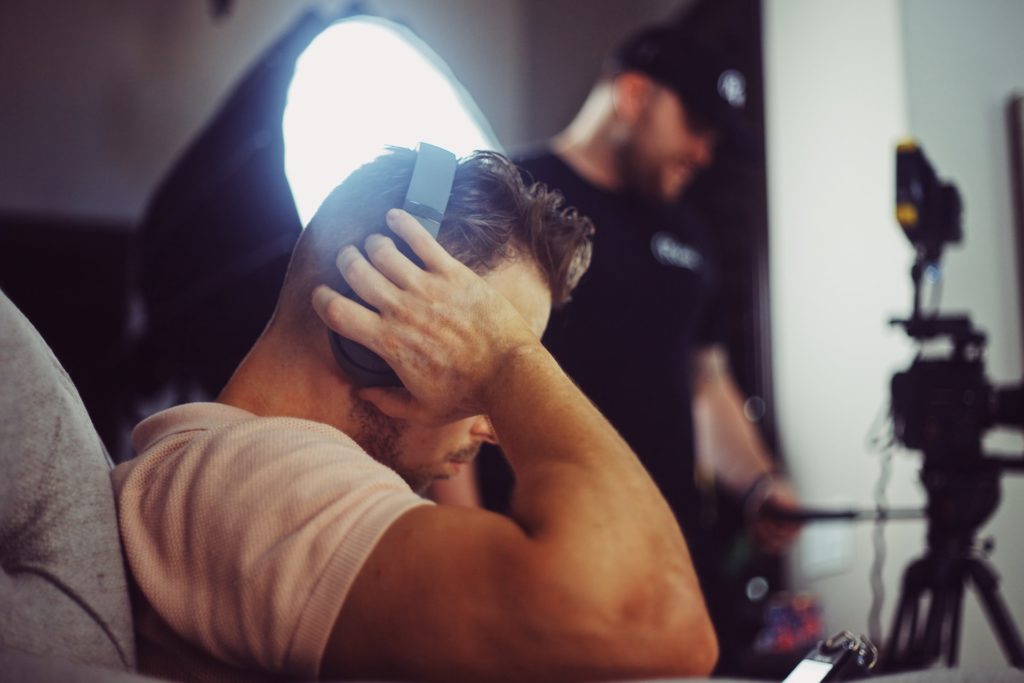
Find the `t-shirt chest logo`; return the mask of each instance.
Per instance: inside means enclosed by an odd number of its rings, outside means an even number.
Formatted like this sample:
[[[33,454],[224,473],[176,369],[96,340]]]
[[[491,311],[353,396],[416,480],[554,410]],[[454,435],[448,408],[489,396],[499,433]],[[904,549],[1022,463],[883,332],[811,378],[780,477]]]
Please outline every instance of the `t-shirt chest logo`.
[[[651,251],[656,260],[662,264],[681,268],[697,272],[701,270],[703,263],[703,257],[700,252],[692,247],[681,242],[672,234],[665,232],[656,232],[651,239]]]

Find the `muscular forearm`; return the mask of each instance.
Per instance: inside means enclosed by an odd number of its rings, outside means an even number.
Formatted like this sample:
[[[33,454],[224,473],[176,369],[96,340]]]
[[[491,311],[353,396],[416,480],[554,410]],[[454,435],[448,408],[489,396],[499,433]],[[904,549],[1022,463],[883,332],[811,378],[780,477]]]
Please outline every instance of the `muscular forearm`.
[[[686,657],[685,672],[692,673],[710,669],[717,654],[714,638],[683,537],[667,504],[627,444],[566,376],[540,345],[520,354],[504,368],[490,400],[489,415],[517,477],[512,515],[538,547],[547,567],[557,569],[584,599],[604,600],[607,611],[594,613],[594,618],[616,620],[622,632],[650,641],[638,646],[637,657],[650,656],[643,648],[671,645],[675,657]],[[665,634],[678,634],[675,642]]]
[[[759,476],[772,470],[773,462],[768,450],[756,427],[746,417],[743,411],[743,397],[729,374],[725,373],[699,377],[695,389],[693,406],[699,461],[711,469],[720,483],[729,489],[739,494],[747,490]]]
[[[754,537],[763,549],[772,553],[784,552],[796,537],[799,527],[761,517],[766,501],[778,508],[796,508],[797,500],[788,483],[773,473],[774,462],[756,427],[746,417],[743,411],[743,398],[720,356],[716,361],[713,350],[698,359],[697,383],[694,394],[694,411],[699,461],[713,472],[720,483],[733,492],[741,503]]]

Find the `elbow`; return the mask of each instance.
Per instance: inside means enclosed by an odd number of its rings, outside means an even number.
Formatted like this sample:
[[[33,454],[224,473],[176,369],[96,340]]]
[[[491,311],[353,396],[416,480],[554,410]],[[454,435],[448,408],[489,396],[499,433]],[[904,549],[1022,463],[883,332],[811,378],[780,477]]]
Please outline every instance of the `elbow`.
[[[685,596],[681,598],[677,607],[680,612],[679,619],[685,624],[682,628],[687,635],[681,649],[681,661],[677,664],[685,671],[677,675],[688,676],[708,676],[716,666],[720,652],[718,639],[702,593],[697,586],[692,590],[684,591]]]
[[[719,655],[719,643],[703,599],[699,592],[686,591],[684,595],[659,607],[663,610],[662,618],[654,619],[647,627],[649,634],[648,660],[659,676],[684,677],[708,677],[717,663]]]
[[[537,656],[536,642],[543,642],[552,649],[545,671],[550,675],[556,672],[589,672],[589,678],[625,678],[706,677],[715,667],[719,654],[719,644],[702,595],[694,577],[662,570],[639,580],[600,580],[598,572],[575,574],[570,581],[563,573],[545,572],[544,591],[530,590],[524,593],[536,599],[517,601],[516,607],[509,607],[512,613],[524,608],[531,626],[523,630],[535,635],[529,639],[531,655]]]
[[[699,588],[688,585],[684,588],[677,585],[671,590],[644,590],[642,596],[634,595],[627,599],[604,604],[605,623],[610,627],[605,631],[601,649],[604,655],[618,664],[611,667],[631,676],[654,677],[707,677],[718,662],[719,646],[717,637]]]
[[[718,662],[719,654],[719,645],[717,637],[711,622],[704,609],[703,619],[689,627],[689,633],[682,644],[677,650],[677,660],[672,664],[673,671],[672,675],[683,677],[709,677]]]

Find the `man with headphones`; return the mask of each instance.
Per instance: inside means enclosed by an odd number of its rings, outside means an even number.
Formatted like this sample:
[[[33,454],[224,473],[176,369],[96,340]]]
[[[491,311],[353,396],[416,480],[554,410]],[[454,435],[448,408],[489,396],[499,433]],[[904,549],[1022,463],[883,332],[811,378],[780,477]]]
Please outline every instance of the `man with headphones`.
[[[394,150],[357,171],[331,193],[303,233],[294,251],[272,320],[215,402],[177,406],[142,421],[132,436],[139,455],[113,472],[122,542],[136,594],[136,628],[141,671],[175,679],[251,680],[260,673],[306,680],[323,677],[404,680],[584,680],[705,674],[717,658],[717,646],[684,540],[667,504],[630,449],[539,343],[552,306],[564,303],[590,261],[590,224],[547,188],[525,184],[517,168],[496,153],[477,153],[456,164],[422,151]],[[429,504],[416,494],[438,478],[453,476],[486,441],[500,441],[519,481],[512,516]],[[418,163],[431,156],[440,164],[425,168]]]

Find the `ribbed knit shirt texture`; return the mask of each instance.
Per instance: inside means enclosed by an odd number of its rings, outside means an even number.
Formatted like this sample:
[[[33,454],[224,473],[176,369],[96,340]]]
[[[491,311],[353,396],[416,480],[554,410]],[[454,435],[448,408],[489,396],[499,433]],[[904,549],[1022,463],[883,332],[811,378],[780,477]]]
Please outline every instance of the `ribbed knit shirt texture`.
[[[347,435],[328,425],[296,418],[261,417],[221,403],[198,403],[175,407],[142,421],[132,434],[138,457],[115,468],[112,475],[123,547],[136,591],[135,617],[141,671],[157,675],[197,681],[255,680],[254,672],[293,678],[316,679],[328,637],[354,579],[382,534],[402,513],[424,503],[395,472],[374,460]]]

